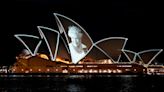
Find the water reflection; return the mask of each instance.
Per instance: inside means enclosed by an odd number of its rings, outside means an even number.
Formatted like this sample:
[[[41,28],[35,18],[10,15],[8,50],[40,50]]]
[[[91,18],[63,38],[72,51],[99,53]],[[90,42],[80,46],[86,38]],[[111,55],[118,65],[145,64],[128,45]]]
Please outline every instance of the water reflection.
[[[66,77],[47,77],[49,78],[43,77],[23,77],[25,78],[18,77],[20,78],[15,77],[11,78],[7,77],[5,78],[1,77],[0,80],[0,92],[160,92],[160,90],[163,90],[163,86],[162,85],[164,81],[164,76],[123,76],[117,77],[119,76],[111,77],[113,76],[103,77],[92,77],[88,76],[90,77],[81,78],[77,78],[71,77],[72,78]]]
[[[70,84],[65,87],[66,92],[85,92],[85,87],[84,89],[83,85],[75,84]]]
[[[121,83],[121,85],[120,92],[133,92],[134,89],[135,91],[135,82],[134,82],[132,77],[121,77],[121,81],[120,79]]]

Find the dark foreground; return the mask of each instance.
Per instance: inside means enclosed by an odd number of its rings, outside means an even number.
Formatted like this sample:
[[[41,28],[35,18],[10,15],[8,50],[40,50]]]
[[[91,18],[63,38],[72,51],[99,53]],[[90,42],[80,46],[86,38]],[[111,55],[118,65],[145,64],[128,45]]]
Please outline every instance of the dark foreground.
[[[151,75],[138,75],[140,76],[132,75],[123,75],[119,76],[115,75],[111,76],[92,76],[78,77],[77,75],[73,76],[66,76],[62,75],[64,76],[43,77],[0,77],[0,92],[163,92],[164,86],[163,87],[164,81],[164,76]]]

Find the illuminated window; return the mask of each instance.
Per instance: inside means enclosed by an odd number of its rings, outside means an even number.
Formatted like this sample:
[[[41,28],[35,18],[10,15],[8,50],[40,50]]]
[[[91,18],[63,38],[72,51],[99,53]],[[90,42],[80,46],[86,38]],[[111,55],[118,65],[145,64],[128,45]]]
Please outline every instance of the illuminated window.
[[[98,73],[98,70],[93,70],[94,73]]]
[[[16,71],[16,69],[12,69],[12,71]]]
[[[83,67],[83,65],[78,65],[75,67]]]
[[[87,65],[87,67],[97,67],[97,65]]]
[[[41,69],[38,69],[38,71],[41,71]]]
[[[113,71],[109,69],[108,68],[108,73],[111,73]]]
[[[117,73],[117,71],[115,70],[113,70],[113,73]]]
[[[32,71],[32,69],[29,70]]]
[[[21,69],[21,71],[24,71],[24,69]]]
[[[118,69],[117,70],[118,73],[122,73],[122,70]]]
[[[68,73],[68,70],[65,69],[61,72],[64,73]]]
[[[50,71],[50,69],[47,69],[47,71]]]
[[[103,70],[99,69],[99,73],[102,73],[102,71]]]
[[[88,73],[88,70],[84,70],[84,73]]]
[[[29,73],[29,71],[25,71],[25,73]]]
[[[91,69],[90,68],[89,73],[92,73],[94,71]]]
[[[75,66],[74,65],[70,65],[69,67],[74,68]]]

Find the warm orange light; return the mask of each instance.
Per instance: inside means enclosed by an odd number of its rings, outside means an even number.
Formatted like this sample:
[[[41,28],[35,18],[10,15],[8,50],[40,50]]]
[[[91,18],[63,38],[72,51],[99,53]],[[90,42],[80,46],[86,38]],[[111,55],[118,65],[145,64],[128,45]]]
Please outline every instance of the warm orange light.
[[[45,59],[49,60],[48,56],[44,54],[40,54],[39,56],[44,59]]]
[[[50,69],[47,69],[47,71],[50,71]]]
[[[61,58],[57,57],[56,60],[57,61],[63,61]]]
[[[25,73],[29,73],[29,71],[25,71]]]
[[[71,64],[70,63],[69,61],[66,61],[58,57],[56,59],[57,62],[62,62],[67,64]]]

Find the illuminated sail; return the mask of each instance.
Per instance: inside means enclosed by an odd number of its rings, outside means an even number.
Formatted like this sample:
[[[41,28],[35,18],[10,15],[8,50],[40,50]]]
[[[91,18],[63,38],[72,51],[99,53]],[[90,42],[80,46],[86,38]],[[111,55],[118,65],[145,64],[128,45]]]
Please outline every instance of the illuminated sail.
[[[96,46],[93,46],[93,47],[90,52],[86,55],[86,58],[90,58],[94,60],[108,59],[111,59],[111,57],[109,57],[106,53]]]
[[[38,36],[29,35],[25,34],[18,34],[14,35],[26,48],[30,53],[32,56],[35,56],[38,50],[38,48],[41,44],[42,41],[40,40]]]
[[[42,38],[43,38],[46,43],[47,47],[49,51],[50,56],[52,61],[55,61],[58,49],[59,42],[59,38],[60,36],[59,32],[53,29],[47,28],[49,27],[38,26],[38,28]]]
[[[129,61],[129,62],[134,63],[136,61],[137,53],[133,51],[123,49],[122,51],[125,55]]]
[[[91,38],[88,34],[84,29],[85,28],[83,28],[77,23],[71,19],[67,17],[60,14],[54,13],[54,14],[56,21],[56,22],[58,26],[58,28],[61,34],[64,34],[66,39],[65,39],[68,45],[69,44],[71,43],[71,39],[68,35],[68,31],[70,26],[73,26],[77,28],[75,29],[81,30],[81,34],[83,34],[82,39],[81,37],[81,41],[87,48],[87,52],[82,55],[81,55],[77,53],[76,52],[76,57],[75,55],[75,51],[71,51],[73,50],[69,45],[69,49],[71,53],[70,53],[72,60],[73,63],[76,63],[86,56],[92,48],[93,44],[93,42]]]
[[[111,59],[115,62],[119,62],[120,56],[121,58],[122,48],[123,50],[125,46],[127,41],[127,38],[119,37],[108,37],[110,38],[106,38],[99,41],[95,43],[100,49],[101,47],[101,51],[102,49],[107,55],[111,57]]]
[[[149,49],[151,50],[146,50],[139,52],[138,51],[138,55],[142,60],[145,65],[146,66],[147,66],[152,63],[152,61],[164,50],[160,49]]]

